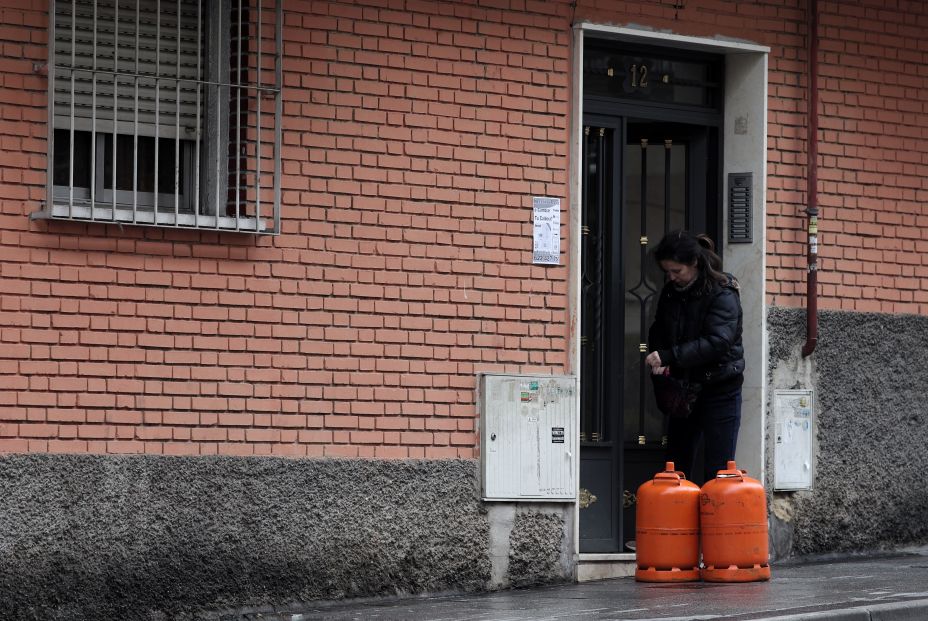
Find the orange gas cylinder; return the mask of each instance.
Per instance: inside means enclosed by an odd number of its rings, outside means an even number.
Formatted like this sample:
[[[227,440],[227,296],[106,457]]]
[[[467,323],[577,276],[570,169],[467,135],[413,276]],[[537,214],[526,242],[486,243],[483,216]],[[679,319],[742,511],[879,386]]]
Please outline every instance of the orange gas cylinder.
[[[711,582],[745,582],[769,580],[771,575],[769,564],[766,495],[760,482],[746,475],[746,471],[739,470],[734,461],[729,461],[726,469],[719,471],[716,478],[705,483],[700,494],[700,515],[701,541],[703,560],[702,579]]]
[[[647,582],[682,582],[699,580],[698,500],[700,487],[686,480],[682,473],[674,471],[674,462],[667,462],[665,471],[657,473],[653,480],[644,483],[638,488],[636,514],[636,542],[637,564],[635,575],[636,580]]]

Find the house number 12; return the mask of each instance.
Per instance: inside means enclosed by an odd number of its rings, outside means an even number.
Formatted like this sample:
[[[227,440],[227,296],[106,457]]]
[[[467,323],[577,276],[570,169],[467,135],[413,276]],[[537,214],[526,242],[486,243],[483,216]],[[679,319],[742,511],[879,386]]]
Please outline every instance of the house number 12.
[[[641,65],[633,64],[630,71],[631,77],[631,86],[634,88],[644,88],[648,86],[648,69],[646,65]]]

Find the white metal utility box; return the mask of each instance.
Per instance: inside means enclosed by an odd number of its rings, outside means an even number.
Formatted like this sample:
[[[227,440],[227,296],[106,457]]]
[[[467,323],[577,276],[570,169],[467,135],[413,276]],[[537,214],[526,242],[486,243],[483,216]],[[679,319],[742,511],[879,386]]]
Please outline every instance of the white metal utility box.
[[[477,399],[480,417],[480,456],[483,499],[489,501],[508,501],[522,500],[566,502],[576,499],[577,481],[577,382],[574,376],[478,374]]]
[[[814,397],[812,388],[797,390],[775,390],[773,400],[775,437],[774,452],[774,491],[785,490],[811,490],[813,486],[813,440],[815,433]]]

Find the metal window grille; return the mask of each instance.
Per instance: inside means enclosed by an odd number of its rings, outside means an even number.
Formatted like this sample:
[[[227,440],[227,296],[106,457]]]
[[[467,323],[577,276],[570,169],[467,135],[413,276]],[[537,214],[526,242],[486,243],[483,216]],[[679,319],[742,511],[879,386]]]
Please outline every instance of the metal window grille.
[[[47,206],[32,217],[277,234],[280,228],[281,70],[282,0],[53,0],[49,73],[49,153]]]

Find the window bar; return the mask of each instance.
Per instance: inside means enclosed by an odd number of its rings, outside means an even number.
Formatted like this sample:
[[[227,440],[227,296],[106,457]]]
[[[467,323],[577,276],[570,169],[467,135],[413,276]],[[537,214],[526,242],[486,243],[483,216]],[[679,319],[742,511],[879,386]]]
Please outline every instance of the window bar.
[[[71,82],[70,87],[70,138],[69,177],[68,190],[69,194],[68,203],[68,219],[73,218],[74,191],[75,143],[75,91],[76,85],[75,78],[76,56],[76,0],[72,0],[71,23],[71,52],[70,75]]]
[[[135,41],[134,97],[133,116],[134,129],[133,132],[133,155],[132,159],[133,173],[132,192],[133,196],[132,211],[132,219],[133,223],[137,223],[138,211],[138,148],[139,94],[139,73],[140,69],[139,65],[140,47],[140,15],[139,2],[136,2]]]
[[[117,185],[116,181],[117,175],[117,134],[118,112],[118,79],[119,75],[118,56],[119,4],[118,0],[114,4],[115,13],[114,22],[114,45],[113,68],[113,120],[112,143],[111,206],[111,220],[116,221],[116,205]]]
[[[214,227],[218,230],[220,226],[220,216],[227,208],[227,197],[223,201],[222,192],[221,165],[216,174],[212,177],[213,183],[211,199],[213,203],[211,208],[215,217]],[[217,75],[209,76],[213,82],[212,86],[216,95],[210,105],[214,110],[214,116],[221,118],[222,107],[220,101],[223,96],[223,87],[232,81],[225,74],[224,69],[230,69],[231,63],[228,67],[224,66],[217,71]],[[219,3],[223,8],[223,18],[215,20],[218,25],[215,29],[215,34],[210,36],[210,44],[215,40],[216,45],[215,49],[220,50],[219,55],[222,59],[217,62],[224,63],[223,44],[222,38],[226,27],[225,16],[232,12],[224,0]],[[214,151],[214,156],[209,160],[218,164],[223,154],[220,146],[223,141],[219,139],[208,141]],[[216,135],[221,132],[217,129],[223,126],[220,120],[218,121]],[[216,67],[216,61],[211,61],[208,57],[207,61]],[[228,157],[228,146],[224,157]],[[229,97],[232,92],[229,88]],[[208,197],[211,192],[207,192]]]
[[[176,63],[175,86],[175,132],[174,177],[174,208],[175,214],[174,225],[179,227],[179,181],[180,159],[180,116],[181,102],[180,91],[181,65],[180,61],[181,55],[181,0],[176,0],[177,13],[176,18]]]
[[[281,169],[281,154],[282,132],[281,126],[282,110],[282,98],[281,94],[282,84],[282,0],[275,0],[276,18],[275,63],[276,98],[275,111],[275,149],[274,172],[274,229],[276,233],[280,233]]]
[[[257,64],[256,81],[257,85],[256,134],[257,141],[256,148],[256,173],[255,177],[256,185],[255,231],[260,231],[261,213],[261,165],[262,153],[261,149],[262,119],[261,103],[263,96],[261,73],[262,69],[263,27],[263,9],[261,0],[258,0],[257,7],[258,18],[257,29]]]
[[[90,219],[93,220],[96,203],[96,138],[97,134],[96,130],[97,120],[96,113],[97,103],[96,99],[97,95],[97,5],[94,1],[92,24],[93,24],[92,45],[93,60],[92,61],[92,75],[91,98],[92,107],[91,116],[91,156],[90,160],[91,164],[90,169]]]
[[[242,84],[242,22],[243,18],[242,5],[242,0],[238,0],[237,25],[237,67],[235,80],[236,90],[236,103],[235,132],[236,138],[235,161],[235,225],[236,231],[240,230],[240,195],[242,167],[241,138],[243,124],[241,116]]]
[[[52,155],[47,158],[46,171],[46,209],[49,215],[53,215],[55,206],[54,188],[55,184],[54,176],[55,130],[54,132],[56,107],[55,102],[55,91],[57,71],[56,53],[57,21],[57,6],[54,0],[51,0],[49,9],[50,13],[48,39],[50,43],[47,81],[51,87],[46,114],[47,138],[49,145],[48,152]]]
[[[196,128],[195,137],[194,183],[193,204],[194,220],[198,225],[201,208],[200,199],[200,153],[201,131],[200,123],[201,113],[201,91],[202,85],[201,62],[202,38],[202,0],[197,1],[197,58],[196,73],[195,77],[196,81],[196,119],[195,124]]]
[[[156,8],[156,43],[155,86],[154,145],[154,169],[153,192],[153,224],[158,225],[159,183],[159,170],[160,114],[160,51],[162,43],[161,38],[161,0],[158,0]]]

